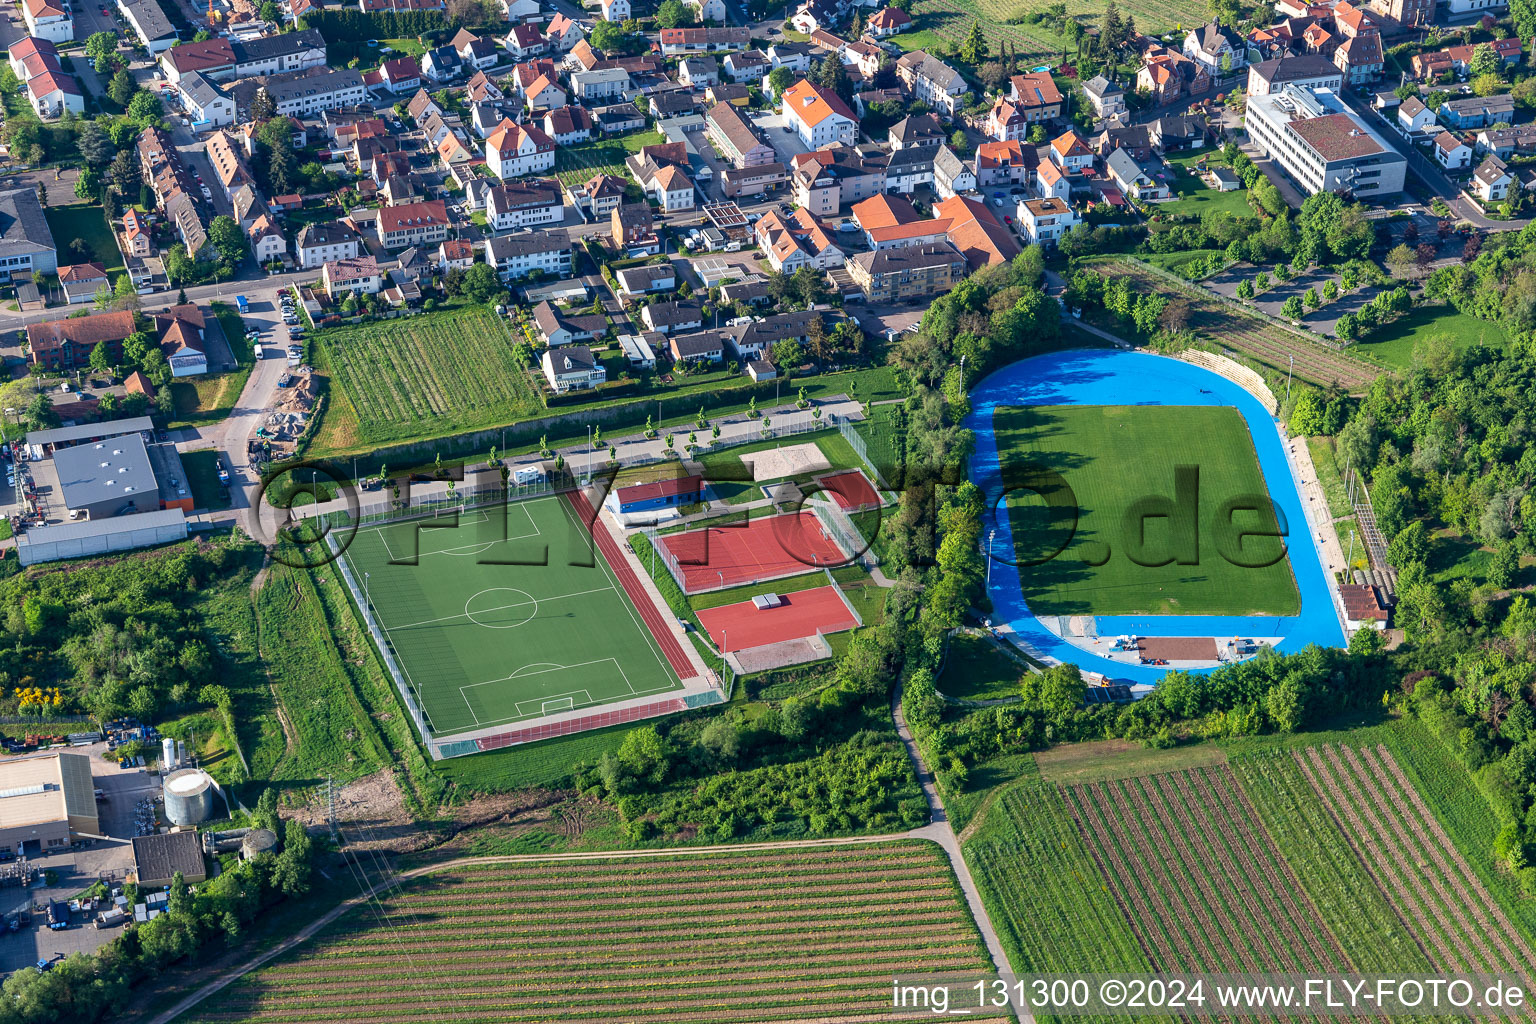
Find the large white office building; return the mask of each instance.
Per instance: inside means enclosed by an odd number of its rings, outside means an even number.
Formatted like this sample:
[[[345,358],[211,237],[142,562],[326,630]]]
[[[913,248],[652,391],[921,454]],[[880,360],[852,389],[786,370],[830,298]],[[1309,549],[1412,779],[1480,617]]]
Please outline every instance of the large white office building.
[[[1288,83],[1269,95],[1249,97],[1245,124],[1253,142],[1308,194],[1349,189],[1363,201],[1400,192],[1404,186],[1406,159],[1367,124],[1347,109],[1332,90],[1302,88]]]

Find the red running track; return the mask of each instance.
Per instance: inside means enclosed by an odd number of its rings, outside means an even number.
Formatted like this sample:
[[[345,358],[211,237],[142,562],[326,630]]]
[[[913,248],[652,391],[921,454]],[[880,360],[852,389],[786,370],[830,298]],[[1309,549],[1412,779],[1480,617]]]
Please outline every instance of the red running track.
[[[693,677],[697,672],[662,613],[658,610],[606,528],[599,524],[589,502],[579,489],[565,493],[584,528],[589,529],[603,555],[670,663],[681,679]]]
[[[824,531],[814,512],[803,511],[663,536],[660,542],[675,559],[683,578],[685,593],[694,594],[706,590],[777,579],[850,563],[850,559]]]
[[[780,596],[785,603],[777,608],[759,609],[750,601],[699,611],[699,619],[717,646],[723,650],[734,651],[813,636],[818,632],[833,633],[854,628],[858,623],[835,586],[825,586]]]

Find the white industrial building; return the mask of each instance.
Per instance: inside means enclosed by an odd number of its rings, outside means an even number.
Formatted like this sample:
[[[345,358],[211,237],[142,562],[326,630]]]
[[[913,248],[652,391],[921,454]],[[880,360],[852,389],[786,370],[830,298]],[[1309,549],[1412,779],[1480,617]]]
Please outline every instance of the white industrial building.
[[[1307,89],[1288,84],[1265,96],[1250,96],[1245,124],[1251,138],[1264,154],[1272,159],[1308,194],[1349,189],[1362,200],[1399,193],[1404,187],[1406,159],[1361,119],[1347,109],[1334,92],[1324,89]]]

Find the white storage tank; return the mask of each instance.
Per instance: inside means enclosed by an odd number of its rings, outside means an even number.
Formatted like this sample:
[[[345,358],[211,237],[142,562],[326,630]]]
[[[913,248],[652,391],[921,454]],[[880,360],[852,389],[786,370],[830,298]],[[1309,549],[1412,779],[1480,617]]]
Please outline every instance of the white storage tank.
[[[213,797],[211,779],[200,769],[184,769],[173,772],[165,778],[163,789],[166,816],[173,824],[183,826],[196,825],[208,819],[212,813]]]
[[[178,768],[180,763],[177,751],[177,741],[171,737],[162,737],[161,772],[170,772]]]
[[[277,837],[273,831],[262,828],[255,828],[248,832],[242,839],[239,854],[242,861],[250,861],[260,854],[269,852],[276,853]]]

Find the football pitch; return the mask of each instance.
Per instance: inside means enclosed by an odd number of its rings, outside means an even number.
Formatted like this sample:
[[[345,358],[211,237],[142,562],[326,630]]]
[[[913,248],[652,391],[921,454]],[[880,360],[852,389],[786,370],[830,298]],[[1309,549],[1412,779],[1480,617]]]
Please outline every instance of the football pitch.
[[[531,719],[550,714],[683,689],[612,570],[566,501],[556,496],[464,511],[460,516],[418,519],[359,529],[343,556],[373,605],[376,617],[435,735],[440,736]]]
[[[1236,409],[1220,406],[1071,406],[998,407],[993,418],[1023,596],[1035,615],[1296,615],[1301,602],[1286,550],[1288,543],[1308,543],[1305,523],[1286,523],[1286,536],[1278,538],[1276,516],[1245,421]]]

